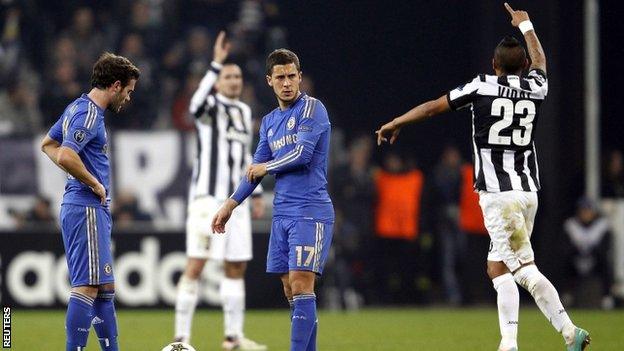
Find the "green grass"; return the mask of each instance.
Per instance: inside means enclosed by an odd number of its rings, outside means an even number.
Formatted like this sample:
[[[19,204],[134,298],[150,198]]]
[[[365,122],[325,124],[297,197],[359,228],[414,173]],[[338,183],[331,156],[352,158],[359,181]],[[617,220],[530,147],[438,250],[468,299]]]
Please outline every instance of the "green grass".
[[[466,351],[470,350],[481,351],[496,350],[499,339],[496,309],[423,309],[403,308],[399,309],[367,309],[356,313],[320,312],[318,349],[323,351],[378,350],[435,350],[446,351],[457,350]],[[120,310],[118,316],[120,331],[120,345],[123,350],[159,350],[171,340],[173,331],[173,310]],[[13,310],[12,332],[13,350],[64,350],[64,311],[27,311]],[[575,322],[590,331],[593,341],[589,350],[624,350],[624,311],[607,312],[584,310],[573,310],[571,314]],[[289,350],[289,331],[288,310],[284,310],[248,311],[246,318],[246,334],[253,339],[268,344],[270,350]],[[519,345],[521,350],[564,350],[563,341],[537,309],[523,309],[520,314]],[[193,327],[193,345],[199,350],[219,350],[222,332],[221,312],[214,310],[200,310],[196,315]],[[88,350],[99,350],[93,331],[89,340]]]

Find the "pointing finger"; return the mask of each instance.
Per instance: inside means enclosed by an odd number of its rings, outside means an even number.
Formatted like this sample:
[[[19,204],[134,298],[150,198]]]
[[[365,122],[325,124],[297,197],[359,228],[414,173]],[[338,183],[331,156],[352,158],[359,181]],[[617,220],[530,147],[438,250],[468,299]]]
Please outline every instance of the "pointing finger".
[[[507,10],[510,14],[511,15],[513,16],[514,12],[515,12],[507,2],[505,2],[504,5]]]
[[[223,45],[225,37],[225,31],[221,30],[223,31],[220,31],[217,37],[216,41],[218,46],[221,48],[223,47]]]

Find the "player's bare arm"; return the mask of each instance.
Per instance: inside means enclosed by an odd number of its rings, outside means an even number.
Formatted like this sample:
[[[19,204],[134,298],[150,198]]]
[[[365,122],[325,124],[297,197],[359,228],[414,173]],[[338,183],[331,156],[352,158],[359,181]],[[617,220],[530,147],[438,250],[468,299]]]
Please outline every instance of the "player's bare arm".
[[[451,110],[446,95],[435,100],[431,100],[419,105],[402,115],[383,125],[380,129],[375,132],[377,135],[377,144],[380,145],[384,142],[388,142],[392,144],[396,141],[402,127],[408,124],[419,122],[428,118]]]
[[[217,233],[221,234],[225,233],[225,226],[227,222],[231,216],[233,211],[233,210],[240,204],[231,198],[228,198],[223,204],[217,212],[213,218],[211,225],[213,233]]]
[[[532,29],[525,32],[524,37],[527,44],[528,51],[532,62],[531,69],[539,69],[546,73],[546,60],[544,51],[534,29]],[[508,3],[505,3],[504,6],[511,16],[511,24],[515,27],[519,27],[521,22],[530,21],[529,14],[525,11],[512,9]]]
[[[106,204],[106,192],[105,188],[87,169],[77,153],[70,148],[61,146],[57,153],[57,158],[55,163],[65,170],[71,175],[83,183],[90,187],[93,192],[100,198],[102,204]]]
[[[51,161],[52,161],[60,168],[67,173],[67,170],[62,167],[58,162],[58,154],[61,144],[59,143],[48,135],[46,135],[41,143],[41,151],[46,154]]]

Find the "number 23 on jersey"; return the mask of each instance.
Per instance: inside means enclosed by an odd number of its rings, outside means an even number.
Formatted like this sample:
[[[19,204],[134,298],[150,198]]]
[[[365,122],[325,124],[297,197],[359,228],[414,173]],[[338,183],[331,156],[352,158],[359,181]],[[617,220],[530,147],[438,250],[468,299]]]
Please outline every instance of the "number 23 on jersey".
[[[488,143],[494,145],[510,145],[525,146],[529,144],[531,140],[531,136],[533,128],[533,122],[536,112],[535,104],[529,100],[520,100],[515,103],[510,99],[504,98],[497,98],[492,102],[491,111],[492,116],[502,117],[502,119],[494,123],[489,130]],[[501,131],[512,129],[511,136],[501,135]],[[518,124],[514,126],[514,115],[518,115],[522,116],[518,120]]]

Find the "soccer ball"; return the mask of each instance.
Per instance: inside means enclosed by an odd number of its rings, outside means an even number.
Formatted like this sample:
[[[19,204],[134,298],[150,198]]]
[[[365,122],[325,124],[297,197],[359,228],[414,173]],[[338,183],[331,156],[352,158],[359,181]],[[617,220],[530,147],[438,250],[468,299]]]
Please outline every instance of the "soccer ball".
[[[175,342],[166,346],[161,350],[164,351],[197,351],[190,345],[185,343],[179,342]]]

